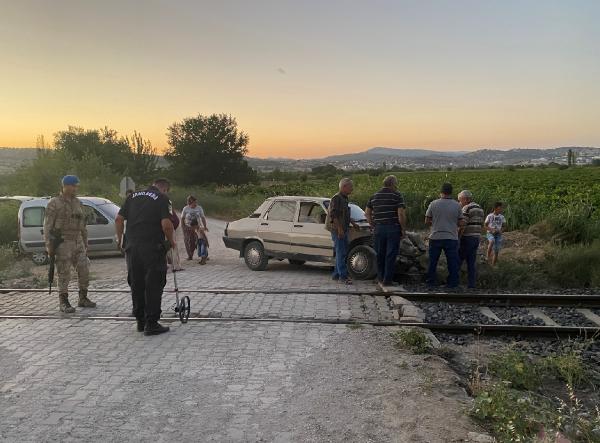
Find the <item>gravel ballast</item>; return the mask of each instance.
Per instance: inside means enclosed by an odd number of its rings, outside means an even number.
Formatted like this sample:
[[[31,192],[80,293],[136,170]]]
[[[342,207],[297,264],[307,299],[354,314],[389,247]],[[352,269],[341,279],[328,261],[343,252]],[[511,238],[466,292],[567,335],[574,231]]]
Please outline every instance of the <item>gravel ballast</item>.
[[[545,314],[552,318],[555,322],[562,326],[576,326],[597,327],[597,325],[588,319],[574,308],[564,307],[545,307],[541,308]]]
[[[499,324],[498,322],[480,312],[479,306],[468,304],[452,304],[440,302],[436,303],[420,302],[415,304],[422,309],[425,315],[425,321],[429,323],[446,324]]]

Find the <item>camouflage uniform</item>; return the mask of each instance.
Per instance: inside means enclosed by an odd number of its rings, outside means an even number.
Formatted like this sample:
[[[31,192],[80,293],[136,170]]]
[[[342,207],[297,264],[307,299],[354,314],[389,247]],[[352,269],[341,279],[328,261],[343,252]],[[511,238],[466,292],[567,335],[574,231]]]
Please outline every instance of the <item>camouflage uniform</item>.
[[[58,279],[60,310],[64,312],[74,312],[68,301],[68,287],[71,276],[71,267],[75,267],[78,276],[79,292],[79,298],[78,307],[93,307],[97,306],[86,297],[89,283],[89,264],[86,251],[87,239],[86,220],[82,205],[76,197],[71,198],[62,194],[50,200],[45,211],[44,230],[46,247],[49,252],[51,248],[50,233],[55,232],[60,234],[64,241],[60,244],[55,252],[56,256],[56,267]]]

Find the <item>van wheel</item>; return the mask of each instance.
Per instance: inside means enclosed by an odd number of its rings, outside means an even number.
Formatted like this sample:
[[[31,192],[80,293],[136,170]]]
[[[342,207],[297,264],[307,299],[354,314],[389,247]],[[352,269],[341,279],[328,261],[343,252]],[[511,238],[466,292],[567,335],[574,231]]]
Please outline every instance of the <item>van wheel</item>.
[[[35,264],[39,266],[46,265],[48,262],[48,256],[46,252],[42,252],[36,252],[32,254],[32,260]]]
[[[244,256],[245,262],[249,269],[256,271],[263,271],[266,269],[268,262],[268,258],[265,253],[263,245],[258,241],[252,241],[245,246],[244,252]]]
[[[348,269],[353,278],[360,280],[369,280],[374,278],[377,272],[376,263],[376,254],[373,248],[367,245],[357,245],[350,250],[347,259],[347,263]]]
[[[300,266],[305,264],[305,262],[304,260],[292,259],[288,259],[289,263],[292,265],[296,266]]]

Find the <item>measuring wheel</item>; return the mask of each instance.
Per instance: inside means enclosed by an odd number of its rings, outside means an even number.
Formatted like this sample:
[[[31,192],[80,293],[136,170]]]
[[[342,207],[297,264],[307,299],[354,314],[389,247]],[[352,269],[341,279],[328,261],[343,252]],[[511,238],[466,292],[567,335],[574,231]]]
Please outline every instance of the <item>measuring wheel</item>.
[[[176,312],[178,312],[181,323],[187,323],[190,313],[190,298],[187,296],[183,296],[185,297],[182,297],[176,310]]]

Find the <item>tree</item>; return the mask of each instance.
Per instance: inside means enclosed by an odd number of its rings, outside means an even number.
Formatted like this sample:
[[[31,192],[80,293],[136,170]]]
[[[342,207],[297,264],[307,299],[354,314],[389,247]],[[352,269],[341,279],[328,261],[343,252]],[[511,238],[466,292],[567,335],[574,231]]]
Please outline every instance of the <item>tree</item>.
[[[144,140],[141,134],[135,131],[131,138],[119,136],[117,131],[105,127],[98,130],[86,130],[79,127],[69,126],[67,130],[56,132],[55,137],[55,143],[56,151],[73,160],[81,160],[91,158],[99,159],[114,172],[120,175],[130,175],[135,181],[142,182],[150,180],[157,170],[158,157],[149,140]]]
[[[164,157],[169,161],[173,179],[185,185],[217,184],[222,185],[239,185],[255,181],[258,175],[249,166],[244,158],[249,140],[247,134],[238,130],[235,118],[225,114],[213,114],[207,117],[200,114],[195,117],[186,118],[182,121],[173,123],[168,129],[167,135],[170,148]]]
[[[158,157],[156,154],[156,149],[154,148],[149,140],[144,140],[141,134],[135,131],[130,140],[128,137],[127,142],[130,147],[131,156],[130,165],[127,172],[136,182],[143,183],[149,182],[156,174],[158,170]]]
[[[36,137],[36,148],[39,149],[47,149],[48,147],[48,145],[46,143],[45,138],[43,134],[41,134]]]
[[[58,152],[62,152],[75,160],[79,160],[91,156],[99,158],[114,171],[122,174],[126,172],[130,163],[130,147],[126,138],[119,137],[117,132],[106,127],[99,130],[85,130],[79,127],[69,126],[66,131],[60,131],[55,134],[55,147]]]

